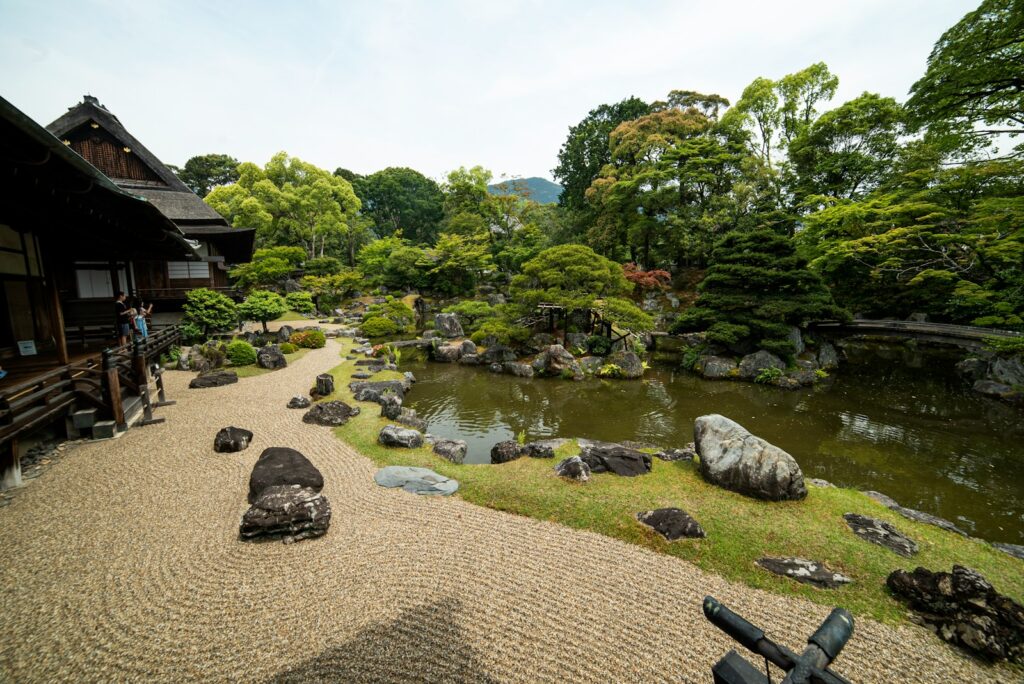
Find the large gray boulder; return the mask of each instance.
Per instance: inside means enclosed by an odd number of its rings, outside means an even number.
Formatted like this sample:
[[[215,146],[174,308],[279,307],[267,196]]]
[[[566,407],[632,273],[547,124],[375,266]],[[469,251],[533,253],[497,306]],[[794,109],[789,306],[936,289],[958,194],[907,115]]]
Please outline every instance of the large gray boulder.
[[[1024,386],[1024,355],[1016,355],[1010,357],[996,356],[990,361],[988,373],[990,379],[1002,384],[1013,386]]]
[[[287,366],[287,361],[279,346],[275,344],[260,348],[257,352],[257,365],[262,368],[273,370],[283,368]]]
[[[503,364],[507,362],[515,362],[517,357],[514,351],[505,345],[496,344],[487,348],[483,353],[479,355],[481,363],[489,365],[494,363]]]
[[[781,371],[786,369],[786,364],[777,356],[765,350],[760,350],[742,358],[739,364],[739,376],[744,379],[749,380],[754,380],[761,372],[770,368],[775,368]]]
[[[805,344],[800,329],[795,326],[790,326],[787,335],[787,337],[794,349],[794,356],[803,353],[805,349]]]
[[[289,341],[291,336],[295,331],[293,327],[289,325],[283,325],[276,331],[276,337],[278,341],[282,343]]]
[[[435,315],[435,330],[438,335],[451,339],[464,336],[464,332],[462,327],[456,314],[452,313],[439,313]]]
[[[839,356],[834,346],[828,342],[824,342],[819,347],[817,355],[817,362],[820,368],[826,370],[831,370],[837,368],[839,364]]]
[[[286,544],[300,540],[318,537],[326,534],[330,524],[331,512],[328,500],[316,489],[293,484],[267,487],[253,502],[242,518],[239,531],[242,540],[256,540],[279,537]]]
[[[507,362],[501,365],[504,373],[518,377],[528,378],[532,378],[534,374],[534,369],[529,364],[514,362]]]
[[[382,397],[392,393],[402,399],[412,384],[406,377],[401,380],[365,381],[350,382],[349,388],[353,393],[355,401],[365,401],[381,403]]]
[[[694,428],[696,451],[700,458],[700,471],[705,480],[729,490],[756,498],[770,500],[798,500],[806,497],[807,492],[802,471],[792,456],[764,440],[751,434],[739,424],[721,415],[714,414],[697,417]]]
[[[271,447],[264,450],[254,466],[250,476],[248,501],[253,504],[259,495],[270,487],[285,485],[296,485],[309,488],[318,493],[323,487],[323,477],[319,470],[302,454],[296,450],[285,447]]]
[[[417,448],[423,445],[423,435],[419,431],[411,429],[403,428],[393,425],[387,425],[380,431],[378,439],[379,443],[385,446],[391,447],[410,448]]]

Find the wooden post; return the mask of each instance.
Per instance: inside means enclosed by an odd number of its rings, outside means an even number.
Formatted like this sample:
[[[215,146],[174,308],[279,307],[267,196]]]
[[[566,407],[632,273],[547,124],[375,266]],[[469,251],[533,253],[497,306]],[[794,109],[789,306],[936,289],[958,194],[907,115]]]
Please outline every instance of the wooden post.
[[[145,338],[138,337],[133,341],[132,356],[132,365],[135,376],[136,382],[141,386],[149,384],[149,377],[146,356],[146,351],[147,343]]]
[[[17,441],[15,437],[0,445],[0,489],[7,489],[22,486],[22,476]]]
[[[102,352],[102,368],[104,372],[104,386],[113,414],[113,419],[119,429],[124,429],[126,425],[116,362],[113,349],[107,348]]]
[[[69,364],[69,357],[63,315],[56,280],[56,276],[52,264],[48,268],[47,286],[50,302],[49,311],[55,340],[58,365],[65,365]]]

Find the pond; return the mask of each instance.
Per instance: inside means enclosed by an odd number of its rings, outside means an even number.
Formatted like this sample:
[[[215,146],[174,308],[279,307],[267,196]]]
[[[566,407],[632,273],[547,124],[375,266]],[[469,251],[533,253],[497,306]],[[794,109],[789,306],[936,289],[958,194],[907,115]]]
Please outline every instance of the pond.
[[[682,446],[693,440],[693,419],[704,414],[721,413],[795,456],[806,477],[823,478],[843,487],[882,491],[903,505],[947,518],[973,535],[992,541],[1024,544],[1024,421],[1020,410],[971,393],[953,371],[954,355],[932,352],[925,354],[903,349],[862,345],[846,347],[851,360],[833,373],[833,378],[815,389],[791,392],[740,382],[711,382],[661,365],[648,370],[643,381],[524,379],[457,365],[431,363],[409,351],[402,356],[402,370],[412,370],[418,379],[405,402],[429,423],[429,431],[439,436],[468,441],[467,463],[488,463],[490,447],[498,441],[517,438],[582,437],[611,441],[633,440],[666,447]]]

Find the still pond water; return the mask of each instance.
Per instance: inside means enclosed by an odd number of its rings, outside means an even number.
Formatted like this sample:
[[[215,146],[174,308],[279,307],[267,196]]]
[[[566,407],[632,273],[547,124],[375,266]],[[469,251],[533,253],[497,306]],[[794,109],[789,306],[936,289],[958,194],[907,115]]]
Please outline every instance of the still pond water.
[[[648,370],[643,381],[566,381],[558,379],[526,379],[488,373],[485,369],[433,363],[407,352],[402,360],[402,370],[412,370],[418,379],[405,402],[428,422],[431,434],[468,441],[467,463],[488,463],[491,445],[524,433],[527,440],[555,437],[583,437],[611,441],[633,440],[667,447],[682,446],[693,440],[693,421],[702,414],[723,414],[795,456],[806,477],[822,478],[844,487],[881,491],[906,506],[947,518],[972,534],[991,541],[1024,544],[1024,414],[1018,409],[972,394],[951,370],[956,357],[877,348],[847,348],[851,359],[823,385],[811,390],[788,392],[746,383],[706,381],[661,365]]]

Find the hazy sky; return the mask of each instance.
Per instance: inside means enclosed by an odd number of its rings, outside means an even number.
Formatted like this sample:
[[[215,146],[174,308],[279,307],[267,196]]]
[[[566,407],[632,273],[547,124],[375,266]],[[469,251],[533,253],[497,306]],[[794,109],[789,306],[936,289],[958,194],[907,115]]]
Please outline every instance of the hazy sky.
[[[456,166],[482,164],[496,175],[549,176],[568,128],[595,106],[635,95],[651,102],[674,88],[718,93],[734,101],[755,76],[776,78],[822,60],[841,78],[836,104],[868,90],[904,100],[909,87],[923,72],[926,58],[938,36],[977,5],[978,0],[826,0],[584,1],[530,0],[215,2],[131,0],[0,0],[0,94],[44,126],[89,93],[98,97],[136,137],[167,163],[180,164],[193,155],[216,152],[263,164],[279,149],[331,170],[341,165],[364,174],[390,166],[409,166],[437,179]]]

